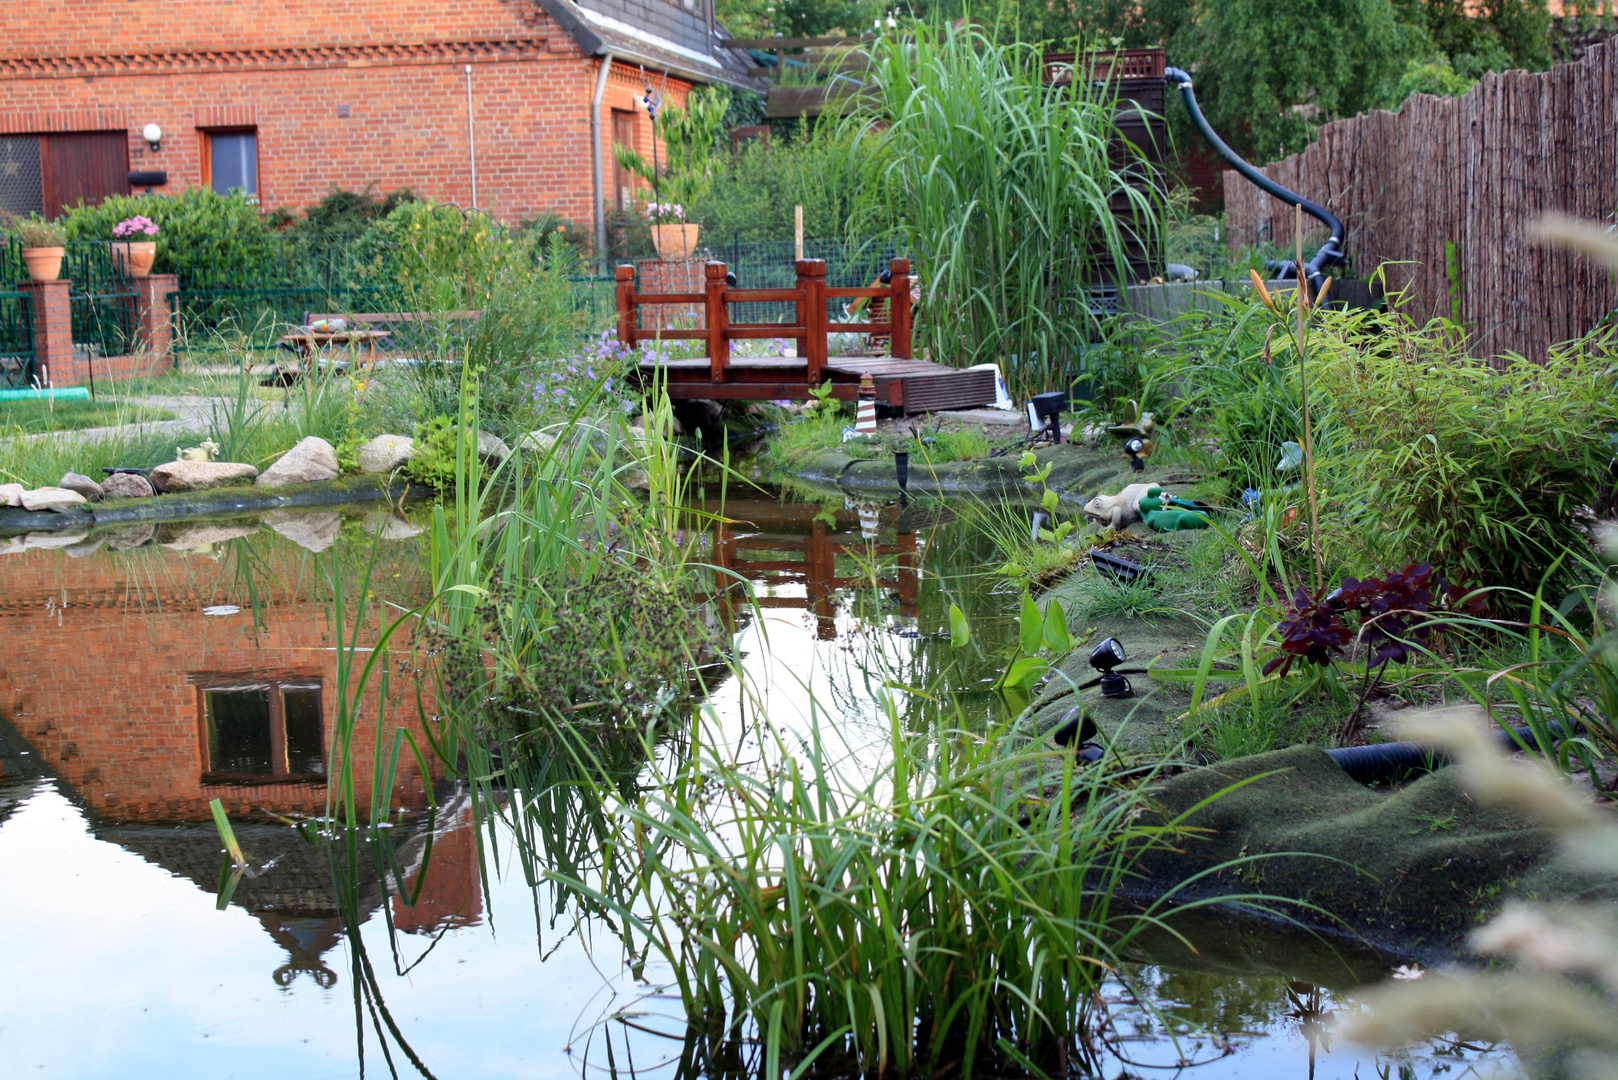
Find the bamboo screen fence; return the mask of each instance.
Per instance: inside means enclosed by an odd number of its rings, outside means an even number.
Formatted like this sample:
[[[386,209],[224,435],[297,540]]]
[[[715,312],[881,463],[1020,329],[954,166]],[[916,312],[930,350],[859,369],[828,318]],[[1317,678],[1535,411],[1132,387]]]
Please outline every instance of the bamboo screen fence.
[[[1379,111],[1323,125],[1317,143],[1262,170],[1281,185],[1325,204],[1344,220],[1356,272],[1361,277],[1388,263],[1388,287],[1409,288],[1413,314],[1423,318],[1457,313],[1472,335],[1476,355],[1497,356],[1508,351],[1542,361],[1549,346],[1585,333],[1618,305],[1614,276],[1582,257],[1536,245],[1522,233],[1541,212],[1558,211],[1611,225],[1618,210],[1618,40],[1591,47],[1581,61],[1536,74],[1513,72],[1487,76],[1462,98],[1413,97],[1396,113]],[[1232,247],[1293,240],[1294,210],[1228,170],[1224,180],[1228,237]]]

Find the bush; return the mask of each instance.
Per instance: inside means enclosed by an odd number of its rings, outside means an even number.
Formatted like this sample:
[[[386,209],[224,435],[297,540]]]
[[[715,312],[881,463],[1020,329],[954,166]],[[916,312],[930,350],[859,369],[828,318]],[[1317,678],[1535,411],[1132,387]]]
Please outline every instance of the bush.
[[[714,241],[788,241],[794,238],[794,206],[803,205],[806,237],[843,236],[860,190],[861,174],[858,144],[831,124],[819,124],[807,136],[767,145],[755,141],[741,149],[716,176],[708,193],[694,204],[690,217],[704,226],[704,238]],[[890,223],[884,220],[870,224],[885,226]]]
[[[238,275],[241,283],[249,285],[265,281],[279,246],[256,204],[239,191],[221,195],[208,189],[193,187],[176,196],[153,195],[111,196],[96,206],[77,205],[59,220],[69,241],[111,241],[114,227],[120,220],[141,214],[158,224],[157,255],[153,272],[179,274],[182,284],[190,284],[194,277],[216,277],[223,271]]]
[[[1384,567],[1426,561],[1449,580],[1471,586],[1509,586],[1532,592],[1559,558],[1566,574],[1570,555],[1589,551],[1591,507],[1612,491],[1613,434],[1618,422],[1612,339],[1605,335],[1554,351],[1544,366],[1513,356],[1502,370],[1467,356],[1449,324],[1440,322],[1417,328],[1399,310],[1341,316],[1318,335],[1316,380],[1336,401],[1340,437],[1347,445],[1339,466],[1363,496],[1371,520],[1362,537]]]
[[[50,248],[63,246],[66,238],[62,229],[48,220],[35,216],[13,220],[12,227],[24,248]]]
[[[374,185],[368,185],[361,191],[353,191],[334,186],[317,204],[305,208],[303,217],[295,218],[285,211],[276,211],[288,224],[287,234],[293,236],[330,237],[337,236],[357,236],[363,233],[376,221],[386,217],[400,206],[420,199],[408,186],[379,196],[373,194]]]
[[[490,215],[428,200],[413,200],[400,205],[366,231],[361,242],[379,269],[384,263],[392,269],[400,287],[428,298],[413,302],[417,310],[432,306],[441,282],[459,286],[465,307],[477,308],[487,297],[498,276],[510,270],[515,253],[513,237],[506,228]]]

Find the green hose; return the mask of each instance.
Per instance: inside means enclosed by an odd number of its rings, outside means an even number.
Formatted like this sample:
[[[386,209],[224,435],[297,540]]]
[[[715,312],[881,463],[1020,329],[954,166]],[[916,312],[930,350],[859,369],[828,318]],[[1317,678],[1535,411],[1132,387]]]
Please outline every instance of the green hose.
[[[60,389],[48,390],[31,388],[27,389],[18,389],[0,390],[0,401],[33,400],[44,400],[52,397],[58,400],[90,400],[90,393],[86,387],[66,387]]]

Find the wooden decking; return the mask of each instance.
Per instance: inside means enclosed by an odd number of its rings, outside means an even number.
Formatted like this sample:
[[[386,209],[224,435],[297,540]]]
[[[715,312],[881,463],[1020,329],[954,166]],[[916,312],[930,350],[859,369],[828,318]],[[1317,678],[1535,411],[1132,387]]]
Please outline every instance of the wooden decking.
[[[707,356],[640,363],[638,373],[643,383],[661,382],[671,398],[730,400],[805,400],[829,380],[835,398],[854,399],[864,374],[873,377],[877,402],[910,413],[990,405],[996,398],[992,371],[964,371],[911,357],[911,297],[908,259],[893,259],[887,282],[865,288],[827,287],[822,260],[798,261],[796,289],[744,290],[727,285],[725,264],[712,261],[705,266],[706,287],[703,293],[639,293],[635,287],[635,267],[621,265],[616,271],[619,340],[627,344],[656,340],[699,340],[706,345]],[[640,327],[640,307],[658,305],[700,307],[705,325],[699,329],[646,330]],[[794,323],[731,323],[730,303],[786,302],[796,305]],[[856,333],[891,342],[894,355],[854,357],[828,355],[828,335]],[[827,318],[827,302],[860,298],[871,300],[873,309],[884,308],[888,318],[859,324],[831,324]],[[796,342],[797,352],[788,356],[746,357],[732,355],[732,342],[750,339],[779,339]]]
[[[913,413],[991,405],[996,398],[993,371],[964,371],[923,360],[889,357],[828,357],[822,369],[822,383],[813,385],[808,378],[808,357],[794,356],[760,358],[730,358],[723,381],[713,380],[709,358],[679,359],[657,364],[643,362],[639,367],[643,381],[661,380],[671,398],[730,400],[808,400],[812,388],[831,380],[833,397],[854,400],[863,374],[872,375],[877,402]]]

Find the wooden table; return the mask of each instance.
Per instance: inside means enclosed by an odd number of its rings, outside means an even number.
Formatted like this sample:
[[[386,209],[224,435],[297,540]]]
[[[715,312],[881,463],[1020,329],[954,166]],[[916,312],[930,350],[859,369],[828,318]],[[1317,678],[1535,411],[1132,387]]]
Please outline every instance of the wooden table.
[[[353,329],[330,332],[320,332],[304,329],[283,335],[280,339],[282,343],[294,345],[299,353],[301,371],[305,363],[317,357],[322,348],[329,345],[366,346],[365,364],[374,363],[377,341],[388,336],[390,331]]]

